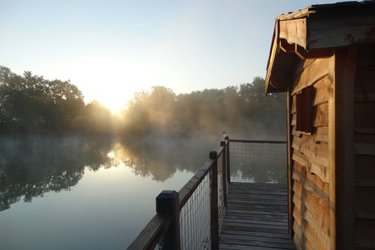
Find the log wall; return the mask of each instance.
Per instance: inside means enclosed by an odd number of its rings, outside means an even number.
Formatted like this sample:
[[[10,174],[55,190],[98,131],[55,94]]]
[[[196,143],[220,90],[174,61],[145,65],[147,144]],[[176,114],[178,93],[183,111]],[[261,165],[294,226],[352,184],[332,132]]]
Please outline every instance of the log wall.
[[[331,157],[329,148],[331,144],[329,132],[330,115],[329,102],[330,98],[333,98],[334,78],[332,67],[334,64],[334,56],[329,58],[317,59],[308,59],[301,65],[295,78],[296,79],[291,90],[291,109],[292,151],[291,149],[292,159],[293,219],[293,239],[297,249],[332,249],[332,236],[335,232],[333,208],[335,199],[332,194],[334,189],[331,184],[333,177],[330,170],[332,164],[330,159]],[[296,95],[308,86],[313,86],[315,90],[315,98],[312,104],[314,112],[314,126],[313,133],[309,134],[295,130],[297,118],[296,109]]]
[[[291,127],[291,150],[292,166],[293,238],[297,249],[337,249],[345,246],[349,249],[375,249],[375,95],[375,49],[370,47],[355,48],[355,56],[349,52],[339,52],[330,58],[310,59],[305,60],[298,70],[291,91],[291,107],[290,111]],[[302,132],[296,130],[297,115],[296,110],[296,95],[308,86],[313,86],[315,90],[315,96],[313,104],[314,116],[314,131],[310,134]],[[354,81],[346,80],[354,73]],[[354,89],[354,93],[348,95],[349,89]]]

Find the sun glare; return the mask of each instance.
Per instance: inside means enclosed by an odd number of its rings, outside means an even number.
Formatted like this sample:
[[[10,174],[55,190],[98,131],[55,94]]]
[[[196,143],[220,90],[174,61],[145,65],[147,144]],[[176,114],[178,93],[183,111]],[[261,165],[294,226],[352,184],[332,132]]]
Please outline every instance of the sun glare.
[[[109,57],[110,58],[104,58],[96,59],[92,61],[84,60],[79,63],[76,68],[72,69],[72,82],[81,82],[80,88],[89,102],[92,100],[96,100],[111,110],[113,114],[125,108],[129,101],[133,99],[136,93],[150,90],[151,86],[159,85],[161,81],[158,72],[163,71],[159,65],[142,62],[137,62],[137,58],[131,58],[121,59]]]
[[[109,99],[99,100],[99,102],[100,102],[110,110],[112,114],[117,114],[126,107],[128,100],[120,99],[114,97],[113,99]]]

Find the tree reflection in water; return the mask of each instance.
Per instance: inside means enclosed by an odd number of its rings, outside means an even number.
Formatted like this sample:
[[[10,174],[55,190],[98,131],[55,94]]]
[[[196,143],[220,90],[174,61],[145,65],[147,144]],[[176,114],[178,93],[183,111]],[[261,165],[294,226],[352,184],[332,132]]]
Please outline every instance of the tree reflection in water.
[[[1,137],[0,150],[0,211],[10,208],[10,205],[23,199],[26,203],[32,201],[32,197],[43,196],[45,192],[54,191],[69,190],[72,186],[76,185],[83,176],[85,171],[85,167],[95,171],[102,167],[112,167],[124,165],[133,169],[135,174],[143,176],[150,176],[157,181],[164,181],[172,176],[178,170],[196,171],[207,157],[207,153],[212,145],[208,142],[188,140],[179,138],[165,137],[161,138],[151,137],[141,139],[125,140],[118,142],[109,137],[51,136],[33,136]]]
[[[29,136],[5,137],[1,138],[0,153],[0,210],[8,209],[12,203],[19,201],[23,197],[24,202],[30,202],[34,196],[43,196],[44,192],[52,191],[69,190],[72,186],[76,185],[83,175],[85,166],[90,168],[96,170],[107,163],[109,159],[106,153],[110,150],[112,143],[108,138],[85,138],[73,136],[66,136],[62,137],[54,136],[35,136]]]
[[[196,172],[208,157],[208,152],[214,148],[218,142],[215,137],[189,137],[161,136],[151,135],[151,136],[139,138],[127,138],[120,143],[116,144],[114,148],[116,151],[117,155],[125,164],[133,169],[134,173],[145,177],[150,176],[157,181],[164,181],[172,177],[174,173],[178,170],[182,171],[186,170],[192,172]]]
[[[0,211],[10,208],[10,205],[23,199],[26,203],[32,201],[32,197],[43,196],[45,192],[54,191],[69,190],[72,186],[76,185],[84,175],[86,168],[95,171],[102,167],[126,166],[131,168],[135,174],[145,177],[151,176],[153,180],[163,182],[173,176],[176,171],[187,171],[195,173],[208,157],[208,152],[218,148],[218,142],[220,138],[203,136],[198,135],[190,137],[162,136],[152,135],[145,137],[128,137],[124,139],[114,139],[110,137],[98,136],[91,137],[87,136],[35,136],[28,136],[2,137],[0,147]],[[245,150],[252,153],[256,161],[252,161],[250,166],[247,158],[243,163],[240,157],[232,163],[232,178],[260,182],[279,182],[285,179],[285,174],[280,172],[280,165],[267,158],[267,162],[259,161],[259,154],[254,152],[254,148]]]

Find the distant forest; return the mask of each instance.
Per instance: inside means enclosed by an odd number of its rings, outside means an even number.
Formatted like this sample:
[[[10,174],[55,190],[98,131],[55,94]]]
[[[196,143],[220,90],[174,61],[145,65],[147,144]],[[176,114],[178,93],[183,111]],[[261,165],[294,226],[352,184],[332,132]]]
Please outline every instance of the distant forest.
[[[230,86],[223,89],[207,89],[186,94],[175,94],[172,90],[162,86],[153,87],[151,91],[138,93],[134,97],[119,114],[113,114],[97,101],[85,104],[83,95],[77,87],[68,81],[54,80],[47,80],[28,71],[21,75],[14,74],[9,68],[0,66],[0,134],[92,134],[124,136],[128,138],[158,134],[186,136],[198,133],[211,134],[219,134],[224,131],[231,135],[241,136],[262,134],[268,137],[281,137],[285,131],[285,115],[284,106],[285,98],[283,94],[270,94],[265,97],[264,88],[264,79],[257,77],[250,83],[245,83],[238,86]]]

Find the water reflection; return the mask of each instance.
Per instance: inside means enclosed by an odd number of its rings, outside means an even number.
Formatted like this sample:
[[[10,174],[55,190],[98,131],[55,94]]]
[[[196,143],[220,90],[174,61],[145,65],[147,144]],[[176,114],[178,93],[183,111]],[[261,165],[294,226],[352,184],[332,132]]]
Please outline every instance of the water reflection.
[[[152,176],[153,179],[157,181],[164,181],[172,176],[178,170],[182,171],[186,170],[194,172],[201,166],[208,157],[208,152],[214,148],[216,148],[218,141],[214,138],[205,137],[205,138],[170,137],[164,136],[162,137],[152,136],[141,138],[128,138],[121,143],[117,143],[114,147],[116,158],[124,162],[127,166],[132,168],[137,175],[146,176]]]
[[[12,203],[18,202],[22,199],[26,202],[30,202],[33,197],[41,196],[48,191],[55,191],[68,190],[73,186],[77,184],[84,174],[85,167],[95,171],[102,167],[110,167],[124,165],[131,168],[135,174],[145,177],[150,176],[157,181],[164,181],[172,177],[177,170],[182,170],[194,171],[199,168],[207,157],[207,153],[212,146],[209,142],[180,140],[175,138],[150,138],[116,141],[112,138],[105,137],[49,136],[30,136],[28,137],[2,137],[0,148],[0,210],[8,209]]]
[[[91,169],[95,170],[107,164],[109,159],[106,153],[111,149],[112,141],[106,137],[98,138],[65,137],[38,136],[30,137],[5,137],[1,138],[0,153],[0,210],[8,209],[12,203],[19,201],[23,197],[24,202],[30,202],[34,196],[42,196],[45,192],[52,191],[68,190],[79,182],[83,175],[85,166],[89,166]]]
[[[130,167],[135,174],[144,177],[150,177],[155,181],[163,182],[172,177],[178,171],[186,171],[195,173],[208,157],[208,152],[217,148],[220,138],[199,136],[192,138],[181,137],[153,136],[138,138],[115,139],[107,137],[47,136],[11,137],[2,137],[0,147],[0,211],[10,208],[11,204],[23,199],[26,203],[32,201],[33,197],[42,196],[45,192],[67,190],[79,182],[85,172],[85,168],[95,171],[102,167],[108,168],[118,166]],[[280,162],[286,163],[285,152],[277,148],[278,154],[273,153],[261,158],[265,151],[270,152],[271,145],[267,145],[267,149],[259,147],[259,145],[247,145],[239,149],[234,148],[234,143],[231,149],[235,155],[231,156],[232,164],[232,177],[234,181],[277,182],[282,182],[286,179],[284,167],[280,166]]]
[[[0,152],[0,242],[0,249],[122,249],[130,243],[155,212],[154,198],[163,189],[179,190],[192,176],[208,157],[208,152],[218,148],[218,141],[222,138],[197,136],[189,138],[183,137],[170,137],[153,135],[145,138],[121,138],[74,136],[29,136],[1,137]],[[281,179],[276,168],[280,168],[274,161],[260,162],[259,146],[254,148],[242,147],[236,151],[233,144],[233,152],[239,152],[232,164],[232,177],[236,181],[240,180],[261,181],[277,181]],[[249,165],[249,157],[259,159]],[[269,160],[274,152],[264,159]],[[59,192],[64,190],[71,190],[68,192]],[[256,171],[259,166],[261,173]]]

